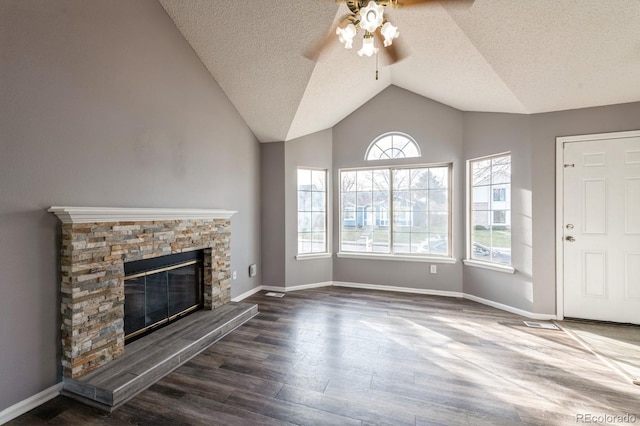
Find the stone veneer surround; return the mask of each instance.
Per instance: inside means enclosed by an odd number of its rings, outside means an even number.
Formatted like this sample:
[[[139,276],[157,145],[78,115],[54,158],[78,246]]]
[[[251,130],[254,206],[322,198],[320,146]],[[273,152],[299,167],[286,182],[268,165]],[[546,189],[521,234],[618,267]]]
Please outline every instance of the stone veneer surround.
[[[200,249],[204,249],[204,309],[214,309],[230,302],[230,239],[231,235],[230,218],[235,212],[226,210],[111,208],[51,207],[48,211],[56,214],[62,222],[61,268],[62,362],[64,376],[76,379],[124,354],[124,262]]]

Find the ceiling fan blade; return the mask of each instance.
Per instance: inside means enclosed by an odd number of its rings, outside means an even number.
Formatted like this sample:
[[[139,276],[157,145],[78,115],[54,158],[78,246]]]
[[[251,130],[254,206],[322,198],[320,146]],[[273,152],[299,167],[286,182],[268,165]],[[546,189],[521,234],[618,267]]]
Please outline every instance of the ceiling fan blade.
[[[336,37],[329,34],[319,41],[315,43],[303,52],[303,56],[312,61],[316,62],[319,58],[321,54],[331,43],[336,41],[334,37]]]
[[[336,29],[347,21],[349,20],[347,19],[353,15],[347,14],[340,19],[337,23],[332,26],[326,36],[322,39],[315,43],[304,51],[303,56],[312,61],[317,61],[323,51],[328,47],[334,43],[339,44],[338,38],[336,34]]]
[[[390,46],[384,48],[384,39],[382,35],[378,32],[375,33],[376,38],[380,44],[380,50],[384,52],[390,60],[389,65],[399,62],[407,56],[405,49],[401,47],[401,41],[399,44],[398,40],[394,41]]]

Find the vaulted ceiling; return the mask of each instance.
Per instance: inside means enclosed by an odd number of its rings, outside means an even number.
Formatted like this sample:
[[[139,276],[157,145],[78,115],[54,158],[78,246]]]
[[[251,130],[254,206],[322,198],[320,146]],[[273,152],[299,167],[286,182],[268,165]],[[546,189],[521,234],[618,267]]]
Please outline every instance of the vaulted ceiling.
[[[349,11],[345,5],[331,0],[159,0],[162,5],[207,68],[261,142],[285,141],[331,127],[391,84],[465,111],[511,112],[527,114],[640,101],[640,0],[479,0],[466,4],[433,2],[410,8],[386,9],[385,14],[401,33],[394,43],[401,43],[408,54],[405,59],[389,66],[379,54],[379,80],[375,79],[376,59],[357,56],[358,40],[351,51],[344,49],[336,39],[315,63],[302,54],[325,36],[333,24]]]

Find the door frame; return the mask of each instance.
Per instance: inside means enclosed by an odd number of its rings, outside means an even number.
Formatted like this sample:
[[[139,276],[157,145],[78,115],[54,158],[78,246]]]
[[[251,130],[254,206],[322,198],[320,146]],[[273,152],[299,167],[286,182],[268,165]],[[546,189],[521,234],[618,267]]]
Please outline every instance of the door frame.
[[[564,320],[564,254],[563,250],[564,224],[564,193],[563,189],[564,185],[564,144],[572,142],[582,142],[598,140],[617,139],[635,137],[640,137],[640,130],[628,131],[556,137],[556,227],[555,231],[556,243],[556,316],[557,320]]]

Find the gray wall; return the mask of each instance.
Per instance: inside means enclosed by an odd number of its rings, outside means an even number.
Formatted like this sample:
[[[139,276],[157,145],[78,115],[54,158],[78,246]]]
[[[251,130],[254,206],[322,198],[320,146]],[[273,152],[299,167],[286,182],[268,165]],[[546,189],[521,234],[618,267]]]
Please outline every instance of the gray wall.
[[[3,0],[0,4],[0,334],[0,411],[59,382],[59,222],[44,209],[52,205],[222,208],[240,211],[233,217],[232,266],[240,278],[232,283],[232,298],[261,285],[293,285],[331,280],[465,292],[538,313],[555,313],[555,137],[560,136],[640,129],[640,103],[525,116],[465,113],[391,86],[329,131],[262,148],[156,0],[112,0],[105,2],[78,0]],[[423,162],[454,162],[454,257],[464,257],[464,159],[505,150],[514,151],[514,184],[521,190],[518,206],[520,231],[514,231],[514,261],[520,272],[514,276],[464,268],[460,264],[439,266],[437,275],[428,274],[428,263],[341,259],[300,262],[293,260],[295,220],[290,219],[295,191],[289,175],[299,165],[333,168],[333,205],[338,206],[338,168],[367,166],[362,157],[368,145],[379,134],[396,129],[413,135],[423,149]],[[337,253],[338,217],[333,208],[333,249]],[[250,263],[258,263],[258,276],[250,279],[246,270]],[[275,208],[268,210],[267,194],[278,200]],[[261,231],[260,192],[265,210]],[[259,183],[260,177],[274,183]]]
[[[555,257],[555,137],[572,135],[624,131],[640,129],[640,102],[602,107],[530,115],[462,112],[396,87],[391,86],[333,128],[334,205],[339,206],[338,172],[339,168],[372,166],[363,159],[367,147],[374,138],[385,132],[395,130],[406,132],[417,140],[423,152],[422,163],[452,161],[454,165],[454,205],[453,209],[454,255],[459,260],[465,258],[465,198],[466,160],[507,151],[512,151],[513,170],[512,183],[513,232],[512,236],[514,275],[460,265],[439,265],[437,275],[428,274],[428,264],[406,262],[351,259],[335,259],[333,280],[426,289],[459,291],[527,311],[540,314],[556,314]],[[334,211],[334,252],[339,252],[338,207]],[[416,159],[408,159],[405,163],[414,164]]]
[[[489,113],[464,113],[464,156],[465,160],[511,151],[512,160],[512,265],[516,270],[515,274],[509,274],[468,266],[464,266],[464,292],[476,296],[531,312],[534,311],[532,265],[533,250],[532,245],[532,215],[530,119],[529,115]],[[465,198],[464,215],[467,208]],[[465,182],[469,179],[465,172]]]
[[[464,147],[465,159],[510,150],[513,156],[513,196],[512,205],[514,222],[513,227],[513,262],[517,271],[515,275],[510,275],[468,267],[464,270],[464,292],[538,314],[556,314],[556,282],[555,195],[556,137],[564,136],[636,130],[640,129],[640,102],[634,103],[530,115],[486,113],[465,113],[464,124]]]
[[[555,261],[555,161],[556,137],[600,133],[636,130],[640,130],[640,102],[626,104],[532,115],[531,122],[532,183],[533,241],[534,311],[540,313],[556,313]]]
[[[156,0],[67,1],[3,0],[0,7],[0,218],[0,411],[61,381],[59,359],[59,276],[58,259],[60,226],[56,217],[44,210],[51,205],[94,206],[218,208],[239,210],[233,218],[232,268],[239,271],[239,278],[232,283],[232,297],[261,284],[261,276],[248,279],[247,266],[260,261],[259,184],[259,143]]]
[[[391,162],[391,164],[406,163],[411,164],[452,162],[453,166],[454,197],[453,202],[453,242],[454,256],[459,259],[464,255],[464,242],[463,217],[461,206],[464,200],[463,121],[463,113],[455,109],[412,93],[395,86],[390,86],[333,128],[333,152],[334,182],[333,186],[334,214],[334,253],[339,251],[339,216],[339,168],[347,168],[390,164],[386,161],[366,162],[364,158],[367,147],[377,136],[390,131],[402,131],[412,136],[419,143],[423,158]],[[440,263],[437,274],[430,274],[428,263],[337,258],[334,262],[334,280],[338,281],[462,292],[462,269],[461,262],[452,265]]]
[[[330,129],[285,142],[285,194],[286,240],[286,255],[285,259],[286,271],[286,280],[284,284],[288,287],[293,286],[331,281],[333,276],[333,266],[331,258],[296,260],[297,250],[297,167],[304,167],[328,169],[328,188],[331,188],[332,150],[332,133]],[[326,211],[332,212],[331,200]]]
[[[261,154],[261,211],[262,237],[261,242],[262,252],[262,285],[283,287],[286,281],[285,258],[285,215],[282,211],[285,207],[285,142],[275,142],[273,143],[261,144],[260,150]]]

